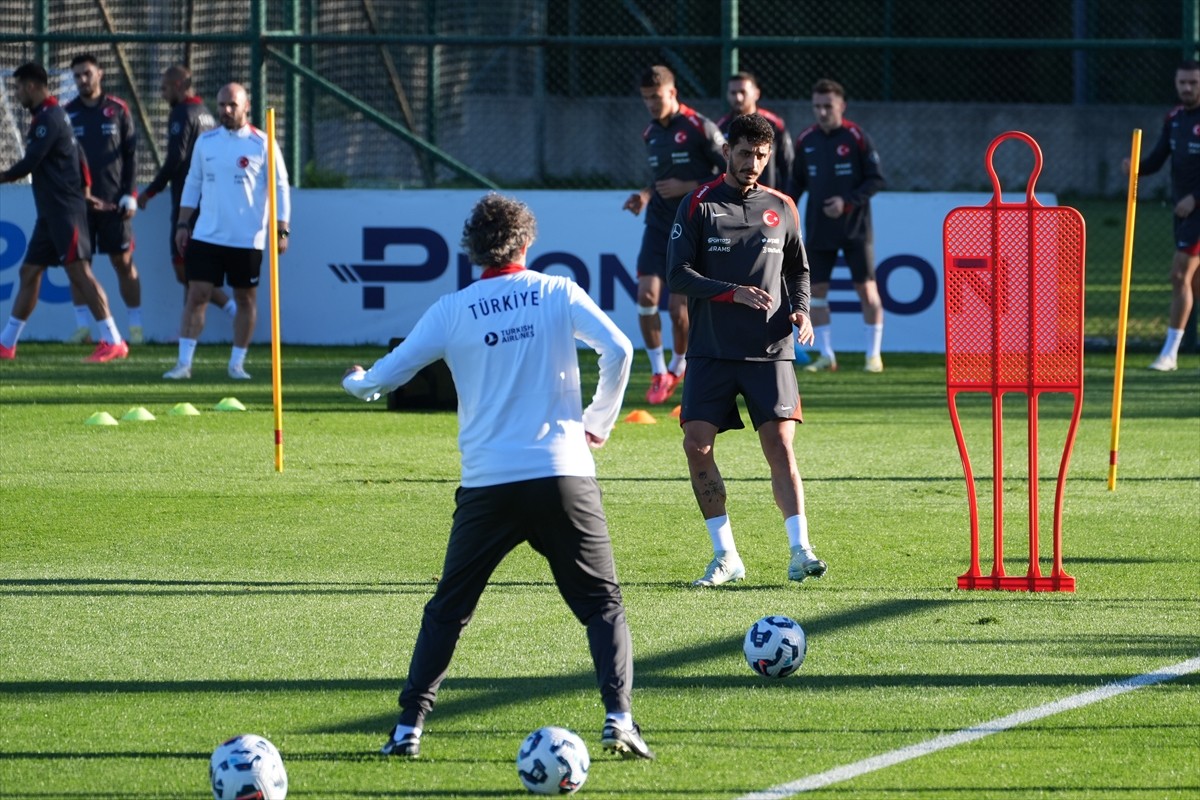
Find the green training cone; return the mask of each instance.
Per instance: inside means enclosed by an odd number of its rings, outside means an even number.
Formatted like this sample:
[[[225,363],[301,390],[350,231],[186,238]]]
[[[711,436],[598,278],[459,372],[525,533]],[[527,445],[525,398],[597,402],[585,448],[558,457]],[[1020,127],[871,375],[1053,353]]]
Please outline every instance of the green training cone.
[[[191,403],[186,402],[182,402],[175,405],[169,412],[170,415],[177,416],[196,416],[201,414]]]
[[[225,397],[213,407],[219,411],[245,411],[246,407],[235,397]]]
[[[122,421],[153,421],[157,418],[145,407],[135,407],[128,410],[121,418]]]
[[[119,424],[117,420],[111,416],[108,412],[98,411],[91,415],[85,422],[86,425],[101,426],[115,426]]]

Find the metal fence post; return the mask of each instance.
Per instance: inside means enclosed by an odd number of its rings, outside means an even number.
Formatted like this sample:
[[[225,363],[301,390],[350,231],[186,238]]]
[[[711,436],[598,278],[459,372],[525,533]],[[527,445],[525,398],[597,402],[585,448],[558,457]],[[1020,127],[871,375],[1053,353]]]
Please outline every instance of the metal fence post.
[[[739,71],[739,49],[735,43],[739,34],[739,0],[722,0],[722,23],[721,28],[722,34],[722,86],[725,78]]]
[[[301,162],[300,134],[301,128],[300,99],[300,78],[295,72],[287,71],[285,75],[285,116],[286,138],[283,148],[283,156],[289,175],[291,185],[298,188],[303,186]],[[300,0],[290,0],[287,7],[287,22],[289,30],[296,34],[302,33]],[[289,55],[295,63],[300,61],[301,48],[297,42],[288,46]]]
[[[45,67],[49,67],[49,42],[40,36],[48,32],[49,13],[48,8],[50,0],[36,0],[34,11],[34,30],[40,37],[35,40],[35,60]]]
[[[265,0],[251,0],[250,29],[247,34],[251,40],[250,44],[251,66],[250,87],[252,123],[261,129],[265,127],[265,110],[270,104],[267,89],[265,53],[265,41],[267,8]]]

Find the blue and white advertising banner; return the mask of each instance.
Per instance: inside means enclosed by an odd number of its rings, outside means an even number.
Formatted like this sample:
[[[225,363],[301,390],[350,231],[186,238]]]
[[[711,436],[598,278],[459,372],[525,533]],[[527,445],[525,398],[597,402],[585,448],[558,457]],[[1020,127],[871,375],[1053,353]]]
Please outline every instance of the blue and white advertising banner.
[[[466,285],[479,275],[459,249],[463,223],[481,191],[313,190],[294,190],[290,249],[280,260],[281,337],[285,344],[386,344],[390,338],[406,336],[420,315],[438,296]],[[529,251],[530,268],[574,278],[640,347],[634,271],[644,223],[621,208],[628,191],[607,191],[514,191],[538,216],[538,238]],[[987,204],[991,195],[956,193],[882,193],[873,200],[878,281],[885,309],[884,351],[944,352],[944,321],[942,301],[942,223],[948,212],[958,206]],[[169,263],[169,199],[163,195],[135,217],[135,262],[141,275],[144,328],[148,339],[171,342],[177,335],[184,294]],[[24,253],[36,216],[29,185],[0,186],[0,323],[10,315]],[[63,340],[75,327],[64,269],[50,268],[42,284],[39,304],[26,329],[23,340]],[[834,270],[830,295],[836,349],[861,352],[865,341],[857,297],[844,264]],[[98,255],[92,265],[106,290],[119,328],[128,328],[113,269],[106,256]],[[230,320],[210,307],[202,341],[230,341],[232,334]],[[267,264],[264,260],[256,341],[269,342],[269,292]]]

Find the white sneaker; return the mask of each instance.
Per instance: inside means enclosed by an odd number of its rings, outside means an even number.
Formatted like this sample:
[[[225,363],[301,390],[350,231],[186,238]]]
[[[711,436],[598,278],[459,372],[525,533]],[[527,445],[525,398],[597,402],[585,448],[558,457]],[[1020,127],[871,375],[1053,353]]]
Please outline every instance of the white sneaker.
[[[797,582],[801,582],[810,577],[819,579],[827,572],[827,565],[810,551],[806,551],[803,547],[796,545],[789,550],[791,554],[788,571],[788,579]]]
[[[87,344],[92,342],[92,338],[90,328],[86,326],[79,326],[65,341],[69,344]]]
[[[881,356],[876,356],[872,357],[867,357],[865,362],[864,371],[868,373],[882,373],[884,368]]]
[[[831,359],[821,354],[816,360],[803,367],[804,372],[837,371],[838,367],[836,358]]]
[[[238,365],[230,364],[228,367],[228,373],[229,377],[235,380],[251,380],[251,375],[247,373],[242,365]]]
[[[744,580],[746,572],[742,561],[736,552],[717,551],[709,565],[704,576],[693,582],[693,586],[702,587],[715,587],[726,583]]]
[[[163,379],[174,380],[182,380],[191,378],[191,365],[187,364],[177,363],[174,367],[163,374]]]
[[[1177,367],[1177,358],[1166,355],[1160,355],[1147,367],[1151,370],[1162,372],[1176,371]]]

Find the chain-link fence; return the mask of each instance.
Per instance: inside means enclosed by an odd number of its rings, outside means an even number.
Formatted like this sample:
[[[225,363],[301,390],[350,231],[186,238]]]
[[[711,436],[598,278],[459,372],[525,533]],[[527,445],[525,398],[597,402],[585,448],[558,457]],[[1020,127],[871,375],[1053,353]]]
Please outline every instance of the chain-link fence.
[[[646,120],[636,81],[645,65],[664,62],[676,72],[681,100],[714,119],[726,113],[725,78],[739,68],[758,75],[764,105],[785,119],[794,135],[811,123],[811,86],[820,77],[836,78],[848,89],[848,115],[871,133],[882,156],[889,190],[990,190],[981,156],[994,135],[1011,128],[1026,131],[1041,143],[1047,163],[1037,188],[1080,204],[1089,222],[1089,266],[1089,317],[1115,316],[1114,260],[1119,263],[1125,182],[1120,166],[1135,126],[1144,130],[1148,149],[1158,137],[1164,112],[1176,103],[1172,77],[1180,59],[1197,55],[1198,0],[1083,0],[942,1],[936,0],[671,0],[290,0],[268,3],[263,0],[1,0],[0,5],[0,74],[31,58],[44,62],[69,94],[68,63],[78,52],[95,52],[105,70],[104,89],[130,101],[141,137],[139,183],[145,185],[159,166],[167,108],[158,91],[162,69],[178,61],[191,66],[200,95],[212,101],[219,86],[233,79],[248,85],[255,113],[277,107],[279,139],[296,185],[408,188],[493,185],[509,188],[601,188],[641,186],[648,179],[640,134]],[[1156,288],[1135,295],[1130,333],[1135,342],[1158,340],[1165,324],[1171,244],[1168,176],[1165,171],[1142,180],[1137,262],[1141,285]],[[0,96],[0,165],[20,156],[26,114],[14,104],[7,79]],[[1004,187],[1022,189],[1029,164],[997,158]],[[1088,332],[1111,340],[1115,322]]]

